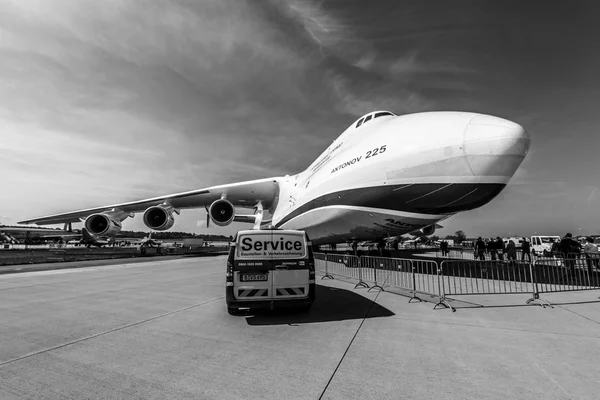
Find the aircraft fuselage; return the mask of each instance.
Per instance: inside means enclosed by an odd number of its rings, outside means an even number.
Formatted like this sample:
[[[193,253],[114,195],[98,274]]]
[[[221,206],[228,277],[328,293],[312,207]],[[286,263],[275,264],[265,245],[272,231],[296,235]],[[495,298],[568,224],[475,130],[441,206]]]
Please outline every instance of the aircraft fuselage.
[[[274,225],[281,228],[306,230],[314,243],[341,242],[354,239],[371,240],[404,234],[448,218],[458,212],[477,208],[489,202],[501,192],[525,157],[531,141],[522,126],[507,120],[481,114],[457,112],[429,112],[399,116],[389,115],[371,119],[357,128],[357,121],[343,133],[304,171],[298,174],[281,178],[279,197],[276,207],[272,207]]]

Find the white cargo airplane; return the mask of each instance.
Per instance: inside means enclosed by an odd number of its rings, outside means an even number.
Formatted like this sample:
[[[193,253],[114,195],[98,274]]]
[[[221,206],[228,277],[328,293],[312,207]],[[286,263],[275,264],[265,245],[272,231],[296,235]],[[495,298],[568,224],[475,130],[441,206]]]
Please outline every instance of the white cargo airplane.
[[[279,228],[305,230],[314,244],[337,243],[353,240],[373,240],[414,232],[431,235],[439,225],[435,224],[458,212],[473,209],[488,203],[501,192],[528,153],[530,139],[525,130],[516,123],[492,116],[465,112],[427,112],[398,116],[388,111],[374,111],[360,118],[347,129],[305,170],[296,174],[210,187],[192,191],[31,219],[20,222],[45,225],[83,221],[88,231],[96,235],[114,235],[120,231],[122,220],[144,211],[143,220],[147,227],[159,231],[170,229],[180,209],[206,207],[208,220],[219,226],[225,226],[235,221],[253,223],[256,229],[268,225]],[[238,215],[235,207],[255,209],[253,215]],[[269,212],[270,218],[263,218],[263,210]]]

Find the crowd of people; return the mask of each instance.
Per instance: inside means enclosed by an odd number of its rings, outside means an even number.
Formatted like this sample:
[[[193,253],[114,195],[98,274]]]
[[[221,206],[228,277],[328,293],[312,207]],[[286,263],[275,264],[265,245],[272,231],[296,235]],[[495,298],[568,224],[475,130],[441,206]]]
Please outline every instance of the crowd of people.
[[[480,236],[474,244],[474,247],[476,259],[482,260],[486,260],[486,254],[490,254],[491,260],[504,260],[505,255],[507,260],[517,261],[517,250],[515,242],[511,239],[507,244],[499,237],[495,239],[492,238],[483,240]],[[524,260],[526,256],[530,262],[531,260],[530,244],[525,237],[521,242],[521,260]]]
[[[543,256],[550,257],[560,258],[564,259],[567,267],[574,268],[576,259],[585,256],[590,271],[594,268],[599,269],[600,254],[599,250],[592,237],[586,237],[580,242],[574,239],[571,233],[566,233],[558,242],[550,238],[550,250],[544,252]],[[489,254],[491,260],[502,260],[517,261],[517,247],[515,241],[511,239],[506,244],[500,237],[487,239],[484,239],[480,236],[474,244],[475,258],[479,260],[486,260],[486,255]],[[522,262],[527,258],[528,262],[532,262],[531,253],[531,245],[527,238],[520,239],[521,249],[521,254],[520,258]],[[443,254],[445,249],[441,247]]]

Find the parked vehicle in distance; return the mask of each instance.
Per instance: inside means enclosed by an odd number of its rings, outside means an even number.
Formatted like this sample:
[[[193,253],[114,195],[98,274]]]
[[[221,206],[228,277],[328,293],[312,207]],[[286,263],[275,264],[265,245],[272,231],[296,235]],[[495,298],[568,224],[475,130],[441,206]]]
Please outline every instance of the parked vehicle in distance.
[[[552,241],[559,243],[561,239],[560,236],[530,236],[531,246],[531,251],[534,256],[550,256],[553,243]]]

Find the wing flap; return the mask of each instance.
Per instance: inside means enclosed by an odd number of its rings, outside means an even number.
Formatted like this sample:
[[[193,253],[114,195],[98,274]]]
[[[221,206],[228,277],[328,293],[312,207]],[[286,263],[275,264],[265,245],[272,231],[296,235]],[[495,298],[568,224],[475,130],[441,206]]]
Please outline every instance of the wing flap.
[[[150,207],[167,202],[176,209],[195,208],[207,206],[224,195],[234,206],[243,207],[253,207],[259,200],[265,208],[269,208],[276,200],[279,193],[279,177],[262,179],[217,186],[142,200],[99,207],[41,217],[31,219],[19,222],[21,224],[30,224],[47,225],[79,222],[83,218],[95,213],[116,209],[129,213],[135,213],[143,211]]]

